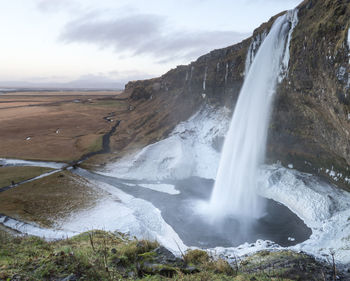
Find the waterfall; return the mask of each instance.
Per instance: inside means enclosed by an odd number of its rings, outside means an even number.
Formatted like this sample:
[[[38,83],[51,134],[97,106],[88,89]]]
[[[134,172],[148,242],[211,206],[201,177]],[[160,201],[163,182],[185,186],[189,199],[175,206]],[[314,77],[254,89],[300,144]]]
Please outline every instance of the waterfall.
[[[295,25],[297,14],[296,10],[279,17],[275,22],[256,54],[254,59],[249,68],[239,96],[225,141],[218,170],[213,192],[209,205],[209,210],[215,219],[230,215],[240,218],[260,218],[264,212],[264,202],[256,195],[256,188],[259,165],[264,161],[267,132],[269,121],[270,109],[278,78],[280,74],[282,61],[289,46],[288,34]]]
[[[227,83],[228,73],[228,63],[226,63],[225,77],[225,87]]]
[[[208,67],[205,67],[205,69],[203,81],[203,91],[207,90],[206,89],[206,86],[207,72]]]
[[[245,74],[247,74],[257,52],[261,44],[264,40],[266,37],[266,31],[264,31],[264,32],[260,34],[260,33],[255,37],[253,37],[252,41],[248,49],[245,65]]]

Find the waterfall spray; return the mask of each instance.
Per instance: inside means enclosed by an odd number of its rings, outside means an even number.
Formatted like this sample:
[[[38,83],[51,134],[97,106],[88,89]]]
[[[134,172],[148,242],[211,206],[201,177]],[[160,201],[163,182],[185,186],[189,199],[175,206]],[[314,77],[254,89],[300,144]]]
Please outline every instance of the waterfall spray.
[[[254,59],[249,68],[238,99],[224,145],[213,191],[209,206],[210,212],[214,218],[218,219],[228,215],[232,215],[238,218],[259,218],[264,212],[264,202],[257,196],[256,188],[259,164],[264,160],[270,110],[278,78],[283,70],[281,64],[289,51],[289,38],[297,20],[297,9],[278,17],[258,50]]]

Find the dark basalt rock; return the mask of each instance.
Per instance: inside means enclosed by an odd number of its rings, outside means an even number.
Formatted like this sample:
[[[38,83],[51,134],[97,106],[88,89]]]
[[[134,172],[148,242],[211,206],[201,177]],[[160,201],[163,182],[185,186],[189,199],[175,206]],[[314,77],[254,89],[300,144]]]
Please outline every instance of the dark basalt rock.
[[[181,259],[176,258],[175,255],[166,248],[162,246],[161,246],[152,251],[156,254],[154,260],[155,261],[161,264],[172,263],[173,263],[180,261],[181,263]]]
[[[139,256],[138,267],[137,265],[139,276],[150,274],[154,275],[158,274],[167,277],[173,277],[179,270],[187,274],[191,274],[199,272],[199,269],[193,266],[189,266],[185,264],[184,260],[175,256],[174,254],[164,247],[162,245],[148,253]]]

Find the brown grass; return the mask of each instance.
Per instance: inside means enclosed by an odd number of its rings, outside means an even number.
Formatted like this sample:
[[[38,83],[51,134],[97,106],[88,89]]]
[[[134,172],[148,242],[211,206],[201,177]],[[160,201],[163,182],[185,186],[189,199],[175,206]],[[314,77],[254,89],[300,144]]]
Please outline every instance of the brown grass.
[[[74,211],[88,208],[94,205],[98,198],[103,196],[102,191],[98,191],[90,187],[85,180],[67,171],[63,171],[35,181],[24,184],[4,192],[0,193],[0,213],[25,221],[33,221],[43,226],[49,226],[56,221],[65,217]]]
[[[103,134],[109,131],[114,124],[103,119],[103,117],[107,116],[114,111],[117,116],[113,117],[113,121],[118,120],[118,114],[125,111],[127,107],[127,102],[116,99],[116,92],[100,92],[94,93],[88,92],[87,94],[66,92],[66,93],[41,92],[41,93],[6,94],[0,96],[0,157],[38,160],[67,161],[77,160],[86,153],[100,149]],[[29,136],[30,140],[26,140]]]
[[[35,177],[47,172],[51,171],[53,169],[48,168],[38,167],[0,167],[0,188],[8,186],[12,184],[12,180],[15,183],[21,182]]]

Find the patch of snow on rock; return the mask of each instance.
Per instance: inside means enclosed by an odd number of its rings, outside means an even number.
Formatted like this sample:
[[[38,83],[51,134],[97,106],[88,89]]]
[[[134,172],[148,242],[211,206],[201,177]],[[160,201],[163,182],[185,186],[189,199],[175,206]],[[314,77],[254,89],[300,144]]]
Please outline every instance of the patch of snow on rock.
[[[215,149],[213,144],[216,138],[224,137],[229,124],[228,111],[225,109],[215,110],[211,108],[204,108],[188,120],[177,125],[169,137],[156,143],[147,146],[135,154],[126,157],[116,163],[108,165],[104,171],[100,172],[102,174],[126,179],[149,180],[182,179],[193,176],[197,176],[214,179],[215,177],[220,157],[220,153]]]
[[[320,181],[315,177],[309,174],[301,173],[295,170],[286,169],[278,165],[273,165],[271,166],[267,166],[262,170],[259,182],[259,193],[266,198],[272,199],[285,205],[301,218],[310,227],[316,226],[320,222],[328,219],[341,208],[350,208],[350,195],[332,187],[329,185]],[[343,197],[347,194],[348,203],[338,199]]]
[[[309,174],[301,173],[297,171],[284,168],[278,165],[265,166],[261,173],[259,184],[259,191],[262,196],[272,199],[285,205],[302,219],[308,227],[312,228],[312,234],[310,238],[302,243],[291,247],[291,249],[308,252],[320,258],[329,253],[331,249],[335,251],[337,261],[344,263],[350,263],[350,193],[341,190],[319,180],[315,177]]]

